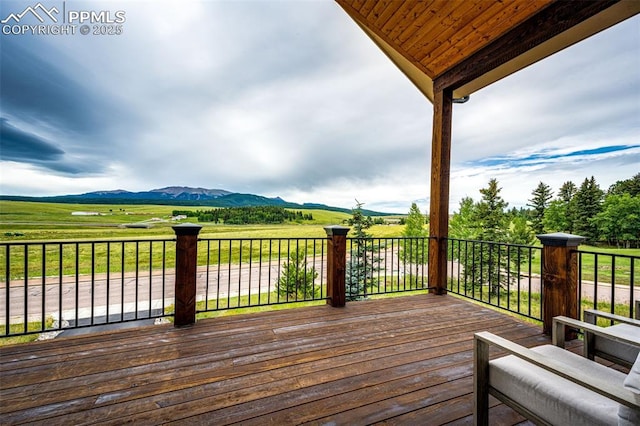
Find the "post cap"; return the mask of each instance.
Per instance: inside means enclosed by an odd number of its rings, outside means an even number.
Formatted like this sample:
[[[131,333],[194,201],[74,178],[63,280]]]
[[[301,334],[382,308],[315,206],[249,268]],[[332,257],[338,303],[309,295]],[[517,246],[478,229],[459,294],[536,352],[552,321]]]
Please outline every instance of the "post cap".
[[[324,227],[324,228],[326,232],[327,236],[346,236],[350,229],[351,228],[338,225],[330,225],[332,226],[328,226]]]
[[[182,223],[171,227],[178,236],[189,235],[198,235],[202,227],[201,225],[190,223]]]
[[[569,247],[575,247],[577,246],[586,240],[586,237],[560,232],[536,235],[536,236],[541,242],[544,246]]]

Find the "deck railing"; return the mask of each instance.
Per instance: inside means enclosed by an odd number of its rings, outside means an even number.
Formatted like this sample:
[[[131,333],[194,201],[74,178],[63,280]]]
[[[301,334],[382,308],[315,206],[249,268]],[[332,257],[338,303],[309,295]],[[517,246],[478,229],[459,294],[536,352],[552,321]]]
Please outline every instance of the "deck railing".
[[[151,320],[174,316],[181,292],[176,270],[179,248],[174,239],[161,239],[57,242],[1,242],[0,248],[0,337],[50,332],[143,320]],[[326,301],[331,298],[327,289],[328,257],[327,238],[282,238],[230,239],[198,238],[195,254],[195,315],[207,312],[300,302]],[[363,282],[361,286],[351,285],[346,292],[348,301],[384,294],[427,289],[427,238],[385,238],[357,239],[348,238],[347,242],[345,275]]]
[[[147,239],[141,240],[80,241],[70,242],[0,242],[0,296],[2,300],[0,311],[0,336],[38,333],[163,317],[172,314],[167,310],[173,303],[173,283],[170,275],[175,266],[175,239]]]
[[[197,294],[197,313],[278,304],[326,300],[326,238],[290,238],[224,239],[202,238],[198,243],[199,266],[199,274]]]
[[[277,238],[233,239],[198,238],[199,226],[175,227],[178,238],[157,239],[57,242],[0,242],[0,336],[22,335],[134,321],[173,317],[177,326],[192,323],[197,315],[217,311],[280,304],[324,301],[334,306],[343,306],[345,302],[392,293],[430,290],[428,279],[428,237],[347,238],[348,227],[326,227],[328,238]],[[581,251],[574,249],[517,245],[483,241],[447,239],[448,291],[529,318],[549,322],[547,317],[568,306],[579,316],[585,308],[595,308],[633,317],[634,302],[639,299],[640,257]],[[554,293],[566,285],[575,286],[562,293]]]
[[[468,298],[536,320],[543,320],[542,306],[544,298],[543,272],[544,252],[542,247],[508,244],[484,241],[448,239],[448,291]],[[576,258],[577,308],[578,317],[582,315],[584,309],[593,308],[633,318],[635,302],[640,299],[640,257],[636,256],[571,249],[570,254]]]
[[[371,296],[428,289],[428,275],[427,271],[428,253],[428,237],[397,237],[393,238],[347,238],[346,266],[346,298],[351,301],[366,298]]]
[[[640,298],[640,257],[627,255],[579,250],[577,254],[578,258],[578,287],[579,306],[607,311],[615,314],[634,318],[636,314],[633,309]]]
[[[327,238],[234,239],[199,238],[198,250],[200,267],[197,294],[197,313],[259,306],[324,300],[328,298],[326,286],[327,276]],[[346,299],[351,301],[384,294],[427,289],[427,238],[395,238],[347,238],[346,265]]]
[[[531,319],[542,320],[541,304],[542,248],[533,246],[511,244],[472,240],[448,239],[448,291]]]

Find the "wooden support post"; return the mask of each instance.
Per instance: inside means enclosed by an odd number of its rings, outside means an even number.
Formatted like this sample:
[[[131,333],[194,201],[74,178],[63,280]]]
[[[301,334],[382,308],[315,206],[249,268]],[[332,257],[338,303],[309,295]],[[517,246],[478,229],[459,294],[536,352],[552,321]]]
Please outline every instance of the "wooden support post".
[[[336,225],[332,226],[328,226],[324,228],[327,234],[327,296],[328,298],[327,303],[334,307],[344,307],[346,302],[346,288],[345,283],[346,261],[346,236],[350,228]]]
[[[430,215],[429,265],[428,272],[430,292],[441,295],[446,294],[447,282],[447,247],[449,203],[450,167],[452,108],[452,90],[446,89],[434,94],[434,107],[431,167]]]
[[[554,316],[566,316],[575,319],[579,319],[578,302],[578,269],[576,249],[580,243],[584,241],[584,237],[563,233],[537,235],[543,245],[542,286],[543,295],[542,306],[543,332],[548,335],[552,334],[553,320]],[[578,334],[566,327],[565,340],[574,340]]]
[[[176,327],[187,326],[195,323],[196,307],[196,285],[197,263],[197,246],[198,234],[203,226],[188,223],[184,223],[173,227],[175,233],[177,237],[176,248],[175,294],[175,302],[174,325]]]

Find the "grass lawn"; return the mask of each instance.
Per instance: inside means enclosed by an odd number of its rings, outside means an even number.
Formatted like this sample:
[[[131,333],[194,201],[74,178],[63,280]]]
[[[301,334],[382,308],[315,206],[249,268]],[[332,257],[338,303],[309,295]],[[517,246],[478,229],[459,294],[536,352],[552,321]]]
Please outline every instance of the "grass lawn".
[[[177,222],[169,220],[173,210],[203,210],[212,208],[200,206],[196,207],[149,205],[132,205],[41,203],[0,200],[0,234],[3,241],[86,240],[141,238],[172,238],[175,234],[172,227],[179,223],[194,222],[203,227],[199,236],[213,238],[275,238],[320,237],[326,236],[323,226],[341,224],[351,216],[347,213],[333,212],[315,209],[304,211],[313,215],[313,220],[274,225],[228,225],[208,223],[197,223],[196,217]],[[125,224],[150,223],[150,228],[125,228]],[[72,215],[73,212],[95,212],[101,215],[85,216]]]
[[[595,281],[595,271],[597,270],[598,283],[612,283],[612,272],[615,271],[615,280],[616,284],[625,285],[629,285],[631,281],[631,259],[618,256],[615,261],[615,269],[612,260],[614,255],[619,256],[631,256],[640,257],[640,249],[625,249],[607,248],[584,245],[578,247],[581,253],[581,261],[582,279],[586,281]],[[633,264],[634,276],[634,285],[640,285],[640,263],[637,259]],[[535,251],[532,263],[532,271],[540,271],[541,258],[538,251]],[[596,266],[596,255],[591,253],[597,253],[597,269]]]
[[[46,244],[10,247],[0,250],[0,280],[24,278],[26,268],[29,277],[51,276],[112,272],[142,270],[172,268],[175,263],[174,232],[172,227],[178,223],[170,220],[173,210],[206,209],[210,207],[197,207],[142,205],[110,205],[43,203],[8,201],[0,201],[0,233],[3,242],[50,242]],[[199,264],[205,265],[208,257],[211,261],[232,262],[258,260],[260,256],[268,258],[270,252],[277,260],[279,244],[276,240],[270,248],[269,242],[235,241],[231,250],[226,243],[219,245],[214,241],[210,243],[206,239],[285,239],[300,238],[299,242],[283,242],[283,256],[287,256],[292,246],[305,246],[309,256],[321,252],[321,241],[305,243],[303,239],[308,238],[324,239],[326,235],[325,226],[345,223],[350,214],[313,209],[307,211],[313,215],[313,221],[268,225],[232,225],[201,223],[199,252]],[[404,228],[399,225],[376,225],[370,231],[377,237],[399,236]],[[151,221],[152,225],[148,228],[123,228],[123,224]],[[99,216],[72,216],[72,212],[98,212]],[[139,240],[145,241],[120,243],[104,242],[93,244],[92,241]],[[10,271],[6,270],[8,256]],[[52,242],[69,242],[61,245]],[[171,241],[154,241],[162,239]]]

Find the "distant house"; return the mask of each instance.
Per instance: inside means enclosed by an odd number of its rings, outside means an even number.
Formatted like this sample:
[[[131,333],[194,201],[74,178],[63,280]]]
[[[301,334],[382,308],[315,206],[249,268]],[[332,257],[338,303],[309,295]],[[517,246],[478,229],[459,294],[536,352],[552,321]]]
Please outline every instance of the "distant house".
[[[171,217],[171,220],[175,221],[187,219],[187,215],[176,215]]]
[[[76,216],[99,216],[103,214],[98,212],[80,211],[75,211],[71,213],[71,215]]]

